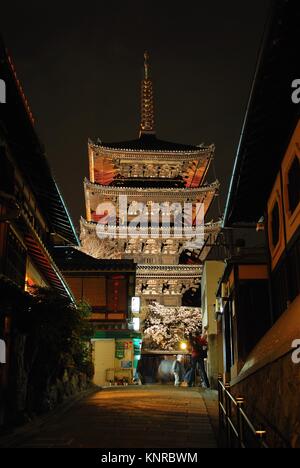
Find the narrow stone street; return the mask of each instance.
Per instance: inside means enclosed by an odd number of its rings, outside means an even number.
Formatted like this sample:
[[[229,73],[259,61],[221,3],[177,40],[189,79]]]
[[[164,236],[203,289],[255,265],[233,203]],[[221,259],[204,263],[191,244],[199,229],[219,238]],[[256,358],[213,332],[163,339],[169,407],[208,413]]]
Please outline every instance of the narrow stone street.
[[[217,448],[215,436],[205,402],[199,389],[176,388],[168,386],[145,386],[141,387],[128,387],[104,389],[78,402],[65,413],[54,416],[34,435],[13,446],[23,448],[27,447],[38,448],[116,448]]]

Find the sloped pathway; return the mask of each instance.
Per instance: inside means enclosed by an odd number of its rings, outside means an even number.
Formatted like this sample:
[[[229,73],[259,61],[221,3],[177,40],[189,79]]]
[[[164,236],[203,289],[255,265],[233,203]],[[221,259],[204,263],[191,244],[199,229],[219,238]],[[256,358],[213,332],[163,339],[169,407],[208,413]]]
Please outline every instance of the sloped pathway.
[[[14,447],[50,448],[54,447],[77,448],[211,448],[217,448],[215,436],[203,397],[198,389],[176,388],[169,386],[142,386],[140,387],[120,387],[102,390],[74,404],[67,412],[49,419],[46,426],[40,428],[38,434],[32,435]]]

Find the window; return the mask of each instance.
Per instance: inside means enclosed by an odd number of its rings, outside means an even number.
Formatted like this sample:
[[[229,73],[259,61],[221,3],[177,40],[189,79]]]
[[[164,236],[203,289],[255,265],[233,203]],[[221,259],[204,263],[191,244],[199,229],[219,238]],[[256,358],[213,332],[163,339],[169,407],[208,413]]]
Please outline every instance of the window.
[[[281,261],[272,274],[273,305],[273,309],[275,320],[277,320],[284,312],[288,308],[289,303],[293,302],[300,293],[300,238],[298,238],[288,250],[285,258]]]
[[[88,302],[92,307],[106,307],[106,281],[104,277],[87,277],[83,279],[83,296],[84,300]]]
[[[271,326],[271,320],[269,292],[267,280],[246,280],[240,282],[239,289],[238,320],[238,337],[239,341],[238,345],[239,353],[239,358],[246,359],[249,354],[258,342]]]
[[[300,201],[300,163],[299,159],[296,155],[288,173],[288,188],[289,206],[291,213],[295,213],[294,212],[298,205]]]
[[[66,276],[65,278],[66,278],[68,285],[77,301],[81,301],[83,299],[82,282],[82,278],[70,277]]]
[[[68,284],[72,291],[77,301],[83,300],[88,302],[91,307],[98,307],[98,308],[106,306],[106,283],[104,277],[66,277]]]
[[[279,206],[278,202],[276,202],[272,211],[271,218],[271,227],[272,241],[273,247],[274,249],[277,245],[279,241],[280,227],[280,219]]]

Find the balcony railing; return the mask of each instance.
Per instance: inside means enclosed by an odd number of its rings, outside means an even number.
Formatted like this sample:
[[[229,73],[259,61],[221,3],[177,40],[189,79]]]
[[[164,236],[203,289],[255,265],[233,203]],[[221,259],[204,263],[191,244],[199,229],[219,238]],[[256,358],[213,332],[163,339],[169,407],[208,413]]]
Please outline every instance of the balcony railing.
[[[263,428],[257,429],[254,424],[247,415],[244,409],[244,399],[240,397],[235,399],[230,392],[230,385],[223,383],[222,378],[219,378],[218,388],[219,398],[219,414],[220,442],[228,448],[269,448],[266,442],[267,433]]]

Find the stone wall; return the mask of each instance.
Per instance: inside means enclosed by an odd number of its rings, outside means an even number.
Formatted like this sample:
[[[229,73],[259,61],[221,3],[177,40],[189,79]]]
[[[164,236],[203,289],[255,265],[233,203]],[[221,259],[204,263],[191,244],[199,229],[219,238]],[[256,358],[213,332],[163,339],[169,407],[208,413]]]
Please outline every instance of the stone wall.
[[[42,399],[41,404],[40,411],[45,412],[49,411],[53,409],[59,404],[70,397],[87,389],[91,386],[91,382],[88,380],[86,375],[75,370],[71,368],[65,370],[63,375],[61,379],[57,379],[55,383],[49,385]]]
[[[18,381],[18,386],[9,388],[9,391],[4,392],[4,409],[2,423],[5,427],[9,427],[23,424],[31,420],[38,415],[46,413],[54,409],[58,405],[72,396],[80,393],[92,386],[91,382],[86,375],[73,369],[66,369],[62,377],[48,385],[44,391],[40,393],[38,388],[34,387],[30,382],[22,385]]]
[[[40,371],[32,370],[26,359],[26,336],[15,332],[12,340],[13,346],[13,352],[10,354],[7,385],[2,388],[2,401],[0,405],[0,427],[11,427],[24,424],[29,421],[37,415],[45,413],[53,409],[59,404],[70,397],[79,393],[87,389],[93,385],[91,378],[84,373],[80,372],[71,364],[59,369],[56,376],[44,374]]]
[[[267,433],[267,441],[272,448],[288,446],[295,448],[300,448],[300,400],[299,396],[300,380],[300,364],[293,364],[290,352],[284,356],[260,369],[232,387],[231,391],[235,397],[244,397],[246,410],[251,419],[255,421],[258,426],[261,422],[266,427]]]

